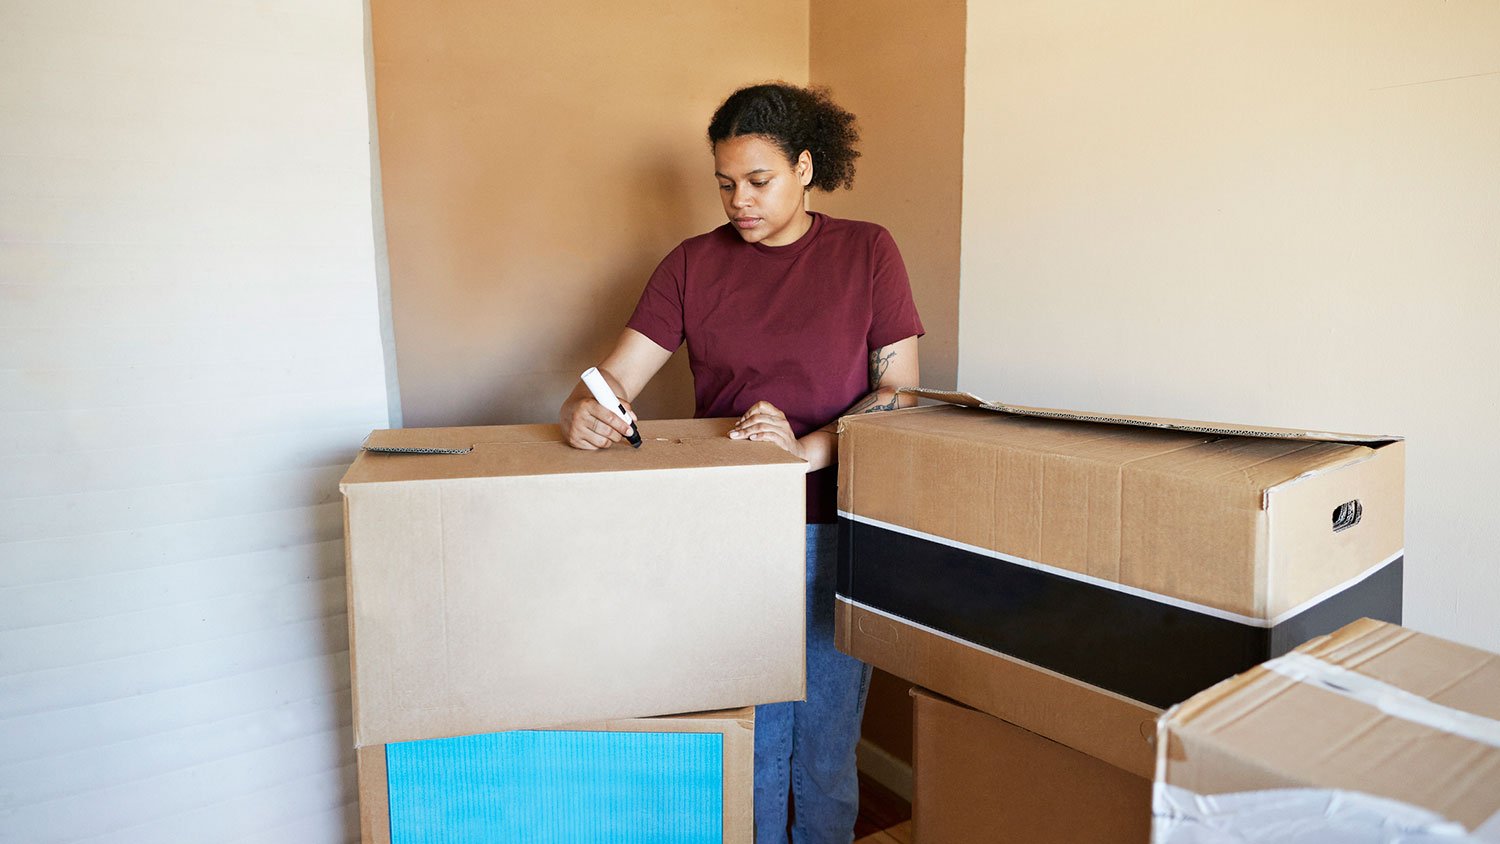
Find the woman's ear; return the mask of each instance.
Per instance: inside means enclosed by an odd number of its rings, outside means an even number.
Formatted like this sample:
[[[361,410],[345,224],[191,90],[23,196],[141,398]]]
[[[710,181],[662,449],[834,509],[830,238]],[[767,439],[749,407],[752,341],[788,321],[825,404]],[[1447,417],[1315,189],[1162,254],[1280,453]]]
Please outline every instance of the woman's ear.
[[[813,178],[813,163],[810,151],[802,150],[798,157],[795,169],[801,184],[805,189],[810,186]]]

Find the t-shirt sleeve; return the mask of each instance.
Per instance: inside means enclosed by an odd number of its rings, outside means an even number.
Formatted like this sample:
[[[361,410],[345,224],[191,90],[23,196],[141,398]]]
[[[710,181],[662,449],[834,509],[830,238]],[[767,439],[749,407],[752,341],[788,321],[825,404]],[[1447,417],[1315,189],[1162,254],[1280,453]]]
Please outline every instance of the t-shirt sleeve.
[[[667,351],[675,351],[684,340],[684,282],[686,274],[686,250],[680,245],[663,259],[649,279],[634,311],[626,325],[644,335]]]
[[[906,268],[893,238],[888,231],[881,229],[875,239],[873,248],[872,319],[867,338],[867,348],[872,349],[880,348],[912,336],[920,336],[925,333],[915,305]]]

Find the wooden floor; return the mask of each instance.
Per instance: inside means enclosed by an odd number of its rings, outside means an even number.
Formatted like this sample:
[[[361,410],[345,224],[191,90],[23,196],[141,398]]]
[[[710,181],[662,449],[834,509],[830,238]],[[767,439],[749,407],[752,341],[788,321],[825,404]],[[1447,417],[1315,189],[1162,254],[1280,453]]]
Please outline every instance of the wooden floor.
[[[855,844],[912,844],[911,821],[909,820],[887,829],[856,840]]]
[[[855,828],[856,844],[911,844],[911,806],[904,799],[861,774],[860,779],[860,809]]]

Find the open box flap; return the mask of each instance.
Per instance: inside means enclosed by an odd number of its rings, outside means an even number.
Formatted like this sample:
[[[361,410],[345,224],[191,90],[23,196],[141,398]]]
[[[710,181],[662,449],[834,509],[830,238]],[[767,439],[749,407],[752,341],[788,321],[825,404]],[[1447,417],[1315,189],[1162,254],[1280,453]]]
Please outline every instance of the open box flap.
[[[968,392],[905,387],[898,392],[955,405],[977,408],[1010,415],[1122,425],[1209,434],[1221,436],[1240,436],[1342,443],[1377,446],[1399,441],[1401,437],[1390,435],[1368,435],[1209,422],[1084,411],[1028,407],[987,401]]]

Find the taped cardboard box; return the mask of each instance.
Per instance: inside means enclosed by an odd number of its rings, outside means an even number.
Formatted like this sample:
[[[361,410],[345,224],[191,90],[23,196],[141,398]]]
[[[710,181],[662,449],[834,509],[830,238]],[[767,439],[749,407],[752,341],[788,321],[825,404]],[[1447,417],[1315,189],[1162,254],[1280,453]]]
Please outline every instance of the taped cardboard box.
[[[1500,656],[1385,623],[1364,619],[1201,693],[1169,711],[1161,720],[1152,838],[1162,844],[1205,842],[1421,842],[1500,841]]]
[[[795,700],[804,697],[805,464],[774,445],[726,439],[732,420],[642,421],[643,447],[585,451],[569,448],[552,425],[377,431],[344,478],[350,648],[356,746]]]
[[[752,841],[754,708],[728,711],[580,724],[544,731],[523,731],[362,747],[357,751],[362,843],[367,844],[479,843],[558,841],[658,842],[748,844]]]
[[[1151,781],[1023,728],[920,689],[914,689],[914,764],[913,837],[924,844],[1009,844],[1072,844],[1079,841],[1100,844],[1145,844],[1150,834]]]
[[[912,391],[951,404],[845,418],[840,425],[840,562],[836,634],[840,647],[863,661],[1144,776],[1151,774],[1150,724],[1164,706],[1363,615],[1400,620],[1405,448],[1401,439],[991,405],[967,394]]]

